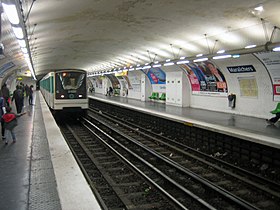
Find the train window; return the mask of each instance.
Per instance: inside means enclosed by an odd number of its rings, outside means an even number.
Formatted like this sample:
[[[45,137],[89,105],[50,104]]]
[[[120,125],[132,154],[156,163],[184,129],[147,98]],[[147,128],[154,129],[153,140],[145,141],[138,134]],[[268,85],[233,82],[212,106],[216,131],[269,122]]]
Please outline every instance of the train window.
[[[84,73],[74,72],[61,72],[63,73],[58,73],[58,76],[61,82],[62,88],[65,90],[78,89],[83,83],[85,76],[85,74]]]

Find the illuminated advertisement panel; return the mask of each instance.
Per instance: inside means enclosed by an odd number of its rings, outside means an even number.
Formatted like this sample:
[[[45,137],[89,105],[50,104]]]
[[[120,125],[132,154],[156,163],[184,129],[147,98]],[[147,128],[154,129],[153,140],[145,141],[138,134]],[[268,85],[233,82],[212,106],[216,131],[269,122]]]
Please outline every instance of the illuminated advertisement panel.
[[[226,96],[228,91],[227,87],[227,83],[224,76],[217,66],[212,62],[208,61],[203,62],[195,63],[182,64],[178,66],[184,71],[188,78],[190,82],[192,90],[192,94],[203,95],[221,95]]]

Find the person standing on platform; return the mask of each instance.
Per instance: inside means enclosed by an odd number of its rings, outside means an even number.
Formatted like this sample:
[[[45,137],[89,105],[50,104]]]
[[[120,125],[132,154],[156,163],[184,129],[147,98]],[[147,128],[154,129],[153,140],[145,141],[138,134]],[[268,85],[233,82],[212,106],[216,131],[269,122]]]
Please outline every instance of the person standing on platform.
[[[29,105],[33,105],[33,85],[30,85],[29,92]]]
[[[109,92],[109,96],[113,95],[113,89],[110,85],[109,89],[108,94]]]
[[[10,96],[10,92],[8,88],[6,83],[5,82],[1,89],[1,91],[2,95],[5,100],[6,106],[10,106],[9,101]]]
[[[266,119],[266,122],[271,125],[274,125],[280,118],[280,112],[279,112],[275,114],[276,116],[269,119]]]
[[[11,107],[7,107],[6,109],[6,113],[2,116],[1,121],[1,122],[3,121],[4,122],[4,126],[6,130],[10,131],[13,142],[14,143],[16,143],[16,137],[14,131],[14,129],[17,125],[17,117],[19,117],[25,114],[26,113],[16,114],[10,111],[13,109]],[[6,139],[5,144],[8,144],[8,139]]]
[[[24,106],[24,85],[22,82],[20,86],[19,86],[22,92],[22,109]]]
[[[25,93],[25,95],[28,99],[29,97],[30,87],[26,84],[24,87]]]
[[[5,109],[6,105],[5,100],[3,97],[4,96],[0,96],[0,120],[2,117],[6,112],[6,107]],[[6,139],[5,134],[5,130],[4,123],[1,119],[1,126],[2,140],[4,141]]]
[[[23,105],[23,94],[22,90],[19,86],[18,84],[16,87],[16,89],[13,93],[12,101],[16,100],[15,101],[16,108],[17,110],[17,114],[21,113]]]

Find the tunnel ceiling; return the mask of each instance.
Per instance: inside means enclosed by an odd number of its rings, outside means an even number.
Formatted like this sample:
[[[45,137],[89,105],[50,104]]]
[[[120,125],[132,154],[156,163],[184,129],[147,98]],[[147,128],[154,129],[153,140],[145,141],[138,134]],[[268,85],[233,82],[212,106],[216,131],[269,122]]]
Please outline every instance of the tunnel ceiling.
[[[273,26],[280,26],[280,0],[274,0],[261,1],[257,0],[137,0],[38,0],[33,2],[31,1],[22,1],[23,14],[27,17],[26,26],[29,38],[29,42],[36,75],[42,75],[52,69],[75,68],[84,69],[90,72],[140,64],[144,64],[153,61],[163,61],[169,58],[173,59],[183,56],[190,57],[199,54],[212,54],[222,49],[227,50],[241,49],[250,44],[263,45],[272,38],[273,42],[280,42],[280,31],[276,30],[275,36],[271,37]],[[2,40],[9,40],[10,47],[6,58],[1,60],[2,64],[11,60],[21,63],[21,56],[16,52],[17,46],[12,40],[13,36],[8,27],[2,32]],[[262,4],[264,9],[262,12],[253,9]],[[25,64],[19,64],[22,68]]]

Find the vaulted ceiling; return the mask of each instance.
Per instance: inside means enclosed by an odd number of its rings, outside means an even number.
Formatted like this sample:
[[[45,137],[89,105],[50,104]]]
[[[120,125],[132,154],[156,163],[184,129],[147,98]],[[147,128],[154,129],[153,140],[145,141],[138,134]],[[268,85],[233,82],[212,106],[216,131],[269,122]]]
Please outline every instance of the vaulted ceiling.
[[[153,61],[163,61],[169,58],[174,59],[184,56],[193,57],[198,54],[214,54],[219,50],[223,49],[227,51],[242,49],[246,46],[252,44],[263,47],[267,42],[280,43],[280,32],[277,27],[280,26],[280,0],[274,0],[153,0],[28,0],[24,0],[20,3],[23,12],[34,68],[36,75],[42,75],[53,69],[73,68],[84,69],[90,72],[111,69],[117,67],[132,66]],[[20,49],[16,41],[5,13],[2,13],[2,42],[5,46],[5,57],[0,60],[1,66],[10,61],[14,61],[16,68],[21,70],[28,69],[21,55]],[[263,6],[263,11],[255,10],[257,6]],[[2,0],[2,3],[10,2],[13,0]]]

